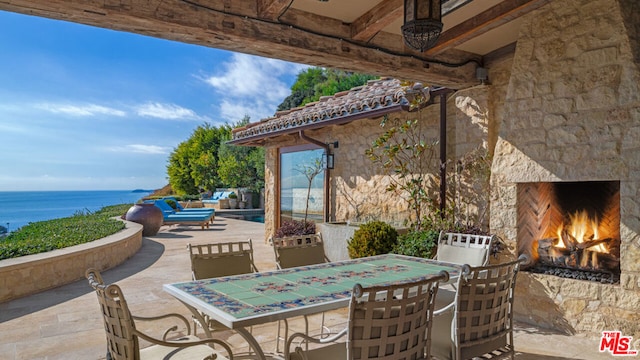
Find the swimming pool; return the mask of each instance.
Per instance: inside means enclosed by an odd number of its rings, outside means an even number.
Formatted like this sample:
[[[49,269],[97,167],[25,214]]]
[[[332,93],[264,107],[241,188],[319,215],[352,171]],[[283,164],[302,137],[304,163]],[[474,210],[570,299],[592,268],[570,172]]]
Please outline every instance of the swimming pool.
[[[264,223],[264,215],[245,215],[243,220],[255,222]]]

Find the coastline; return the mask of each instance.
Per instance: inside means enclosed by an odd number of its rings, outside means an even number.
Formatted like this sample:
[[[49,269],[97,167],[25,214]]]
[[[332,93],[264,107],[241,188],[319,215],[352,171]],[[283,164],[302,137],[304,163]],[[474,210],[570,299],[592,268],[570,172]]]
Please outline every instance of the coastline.
[[[55,191],[0,191],[0,225],[6,228],[8,233],[14,231],[30,223],[50,220],[72,216],[77,213],[95,212],[106,206],[131,203],[131,205],[154,192],[134,190]]]

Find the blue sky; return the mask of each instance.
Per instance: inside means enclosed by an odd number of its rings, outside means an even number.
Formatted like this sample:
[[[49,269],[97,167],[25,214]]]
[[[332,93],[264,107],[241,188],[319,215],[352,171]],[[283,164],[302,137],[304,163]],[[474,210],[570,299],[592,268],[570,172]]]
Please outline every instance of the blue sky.
[[[166,166],[169,154],[179,143],[188,139],[196,127],[206,122],[215,126],[240,121],[246,113],[253,122],[273,115],[277,106],[287,96],[296,77],[306,66],[292,63],[87,26],[0,11],[0,169],[0,191],[57,190],[101,190],[154,189],[167,185]]]

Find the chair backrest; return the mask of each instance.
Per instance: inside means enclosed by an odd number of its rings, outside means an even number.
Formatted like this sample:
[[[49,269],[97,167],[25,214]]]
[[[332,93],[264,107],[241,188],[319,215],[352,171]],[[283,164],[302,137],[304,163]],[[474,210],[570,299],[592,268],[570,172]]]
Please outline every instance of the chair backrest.
[[[349,338],[347,342],[347,359],[382,359],[389,360],[412,359],[430,359],[430,349],[431,329],[435,300],[440,281],[448,281],[449,275],[443,270],[440,275],[431,279],[408,283],[363,288],[357,283],[352,293],[349,312]]]
[[[492,245],[496,239],[495,235],[478,235],[446,232],[442,231],[439,237],[436,259],[440,261],[449,262],[460,264],[467,264],[471,266],[480,266],[488,264]]]
[[[194,280],[233,275],[244,274],[258,271],[254,263],[252,242],[250,238],[248,241],[219,243],[196,245],[188,244],[188,248],[190,255],[192,272],[192,276]]]
[[[97,295],[103,317],[105,330],[107,339],[108,350],[113,360],[133,360],[139,358],[139,348],[138,337],[134,335],[135,324],[121,289],[116,284],[105,285],[100,273],[94,269],[88,269],[85,274],[90,286],[95,290]]]
[[[520,264],[527,260],[522,257],[517,260],[500,264],[481,267],[475,267],[463,266],[463,270],[458,280],[452,329],[454,349],[458,359],[473,358],[507,346],[513,351],[513,303],[516,277]]]
[[[320,234],[305,235],[277,238],[272,238],[271,242],[274,250],[276,263],[278,269],[282,269],[323,263],[329,261],[325,254],[322,238]]]
[[[184,210],[184,208],[176,198],[172,196],[166,196],[168,197],[164,197],[162,200],[169,205],[169,206],[173,208],[169,203],[167,203],[167,200],[172,201],[174,202],[176,209],[174,209],[180,211]]]
[[[176,210],[163,200],[161,199],[159,199],[154,201],[155,206],[159,208],[163,211],[163,214],[172,214],[176,213]]]

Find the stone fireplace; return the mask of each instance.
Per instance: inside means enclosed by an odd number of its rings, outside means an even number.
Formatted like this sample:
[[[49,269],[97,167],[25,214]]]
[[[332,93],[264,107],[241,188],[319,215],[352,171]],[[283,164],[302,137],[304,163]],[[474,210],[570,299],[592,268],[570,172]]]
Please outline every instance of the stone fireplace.
[[[613,284],[618,284],[620,279],[620,183],[616,181],[586,181],[584,182],[542,182],[517,184],[517,247],[518,255],[525,254],[532,260],[525,270],[533,272],[569,278]]]
[[[515,305],[516,320],[571,333],[599,334],[603,331],[617,330],[636,339],[640,338],[640,142],[640,13],[637,2],[629,0],[570,0],[551,2],[528,16],[523,23],[512,61],[504,96],[495,107],[497,122],[491,181],[490,229],[506,243],[510,257],[527,252],[550,271],[528,269],[518,275]],[[585,230],[575,231],[573,221],[586,221]],[[587,274],[563,277],[556,273],[575,271]]]

